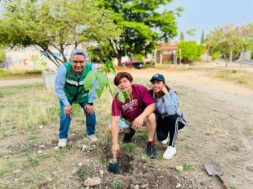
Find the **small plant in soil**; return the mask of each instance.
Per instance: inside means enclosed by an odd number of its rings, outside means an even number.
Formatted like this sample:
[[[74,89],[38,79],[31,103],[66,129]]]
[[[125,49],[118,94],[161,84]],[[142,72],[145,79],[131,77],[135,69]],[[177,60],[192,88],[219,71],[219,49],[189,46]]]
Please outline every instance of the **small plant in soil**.
[[[123,144],[122,146],[122,149],[127,152],[133,152],[135,149],[135,144],[131,143],[127,144]]]
[[[239,146],[238,145],[234,145],[230,148],[234,151],[239,151]]]
[[[82,180],[83,180],[87,177],[91,175],[90,174],[87,170],[81,170],[78,174],[79,178]]]
[[[122,188],[123,185],[121,181],[114,181],[111,186],[113,187],[111,188],[118,189]]]
[[[238,165],[240,161],[236,159],[232,161],[233,166],[234,165]]]
[[[17,179],[21,177],[21,175],[19,174],[15,174],[14,178]]]
[[[29,160],[31,164],[31,165],[35,166],[39,164],[39,161],[37,157],[35,156],[31,156],[30,158],[29,156]]]
[[[176,175],[181,175],[181,171],[177,170],[176,171]]]
[[[38,139],[38,136],[33,135],[29,135],[27,138],[28,141],[29,139],[29,141]]]
[[[188,171],[192,171],[195,170],[195,169],[194,165],[185,163],[182,164],[184,165],[182,165],[184,169],[184,170]]]
[[[4,173],[5,172],[4,169],[0,168],[0,178]]]

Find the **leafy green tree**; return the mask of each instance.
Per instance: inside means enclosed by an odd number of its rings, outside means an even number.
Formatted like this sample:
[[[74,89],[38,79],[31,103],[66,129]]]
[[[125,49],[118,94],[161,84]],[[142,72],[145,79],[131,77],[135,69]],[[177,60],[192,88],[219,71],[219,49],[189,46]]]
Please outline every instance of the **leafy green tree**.
[[[24,46],[23,47],[34,45],[39,48],[42,52],[47,54],[47,56],[54,64],[58,66],[67,61],[65,54],[66,48],[75,48],[82,42],[91,40],[104,41],[109,38],[113,39],[119,35],[119,33],[112,21],[104,13],[103,9],[99,8],[96,0],[74,0],[70,1],[66,0],[42,0],[38,1],[34,0],[21,0],[9,2],[5,8],[3,16],[0,20],[0,44],[10,47]],[[61,57],[56,56],[54,52],[60,53]]]
[[[229,62],[232,62],[233,58],[234,58],[240,54],[241,52],[252,49],[253,45],[253,23],[249,24],[235,27],[234,25],[228,25],[221,27],[215,28],[207,35],[207,39],[206,43],[208,47],[211,54],[218,52],[225,58],[229,59]],[[228,64],[228,60],[226,63],[226,68]]]
[[[218,51],[216,52],[210,53],[211,56],[213,61],[218,59],[221,55]]]
[[[101,41],[91,45],[88,45],[87,48],[88,55],[92,62],[105,62],[107,60],[111,60],[115,55],[111,48],[110,44],[108,40],[104,41]]]
[[[181,32],[180,37],[180,41],[184,41],[184,34],[185,33]]]
[[[5,59],[5,55],[4,51],[0,48],[0,62],[4,60]]]
[[[100,6],[105,8],[107,15],[110,15],[116,25],[121,29],[122,33],[118,38],[114,39],[110,39],[110,44],[114,52],[115,56],[118,60],[118,64],[121,65],[121,61],[123,56],[127,55],[131,56],[133,54],[142,54],[151,53],[156,47],[156,40],[167,40],[177,35],[177,29],[176,16],[179,16],[183,8],[178,8],[174,11],[164,11],[162,12],[158,10],[161,6],[169,4],[172,0],[116,0],[100,0]]]
[[[205,44],[205,38],[204,31],[203,29],[201,36],[201,44]]]
[[[205,53],[205,47],[202,45],[198,45],[196,41],[188,41],[184,42],[180,42],[177,49],[177,55],[179,58],[180,54],[180,48],[181,50],[181,59],[183,59],[183,62],[186,63],[189,61],[200,60],[200,56]]]

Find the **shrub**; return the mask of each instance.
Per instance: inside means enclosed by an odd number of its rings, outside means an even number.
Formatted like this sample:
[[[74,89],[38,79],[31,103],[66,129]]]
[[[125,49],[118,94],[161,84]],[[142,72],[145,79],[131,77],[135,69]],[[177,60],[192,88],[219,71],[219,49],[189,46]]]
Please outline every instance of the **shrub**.
[[[180,48],[181,50],[181,59],[182,59],[185,64],[187,60],[188,61],[200,60],[200,56],[205,53],[205,46],[201,45],[198,45],[196,41],[187,41],[185,42],[183,41],[179,43],[177,50],[177,56],[180,57]]]

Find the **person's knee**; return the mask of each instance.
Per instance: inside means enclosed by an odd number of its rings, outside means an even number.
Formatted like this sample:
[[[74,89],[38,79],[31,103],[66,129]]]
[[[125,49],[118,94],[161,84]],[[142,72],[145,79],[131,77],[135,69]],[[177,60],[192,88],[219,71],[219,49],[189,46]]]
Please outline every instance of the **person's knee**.
[[[148,114],[147,121],[152,123],[153,121],[154,123],[156,118],[154,113],[151,113],[149,116]]]
[[[64,113],[61,114],[61,118],[62,120],[66,120],[70,119],[71,121],[71,116],[69,115],[67,115]]]

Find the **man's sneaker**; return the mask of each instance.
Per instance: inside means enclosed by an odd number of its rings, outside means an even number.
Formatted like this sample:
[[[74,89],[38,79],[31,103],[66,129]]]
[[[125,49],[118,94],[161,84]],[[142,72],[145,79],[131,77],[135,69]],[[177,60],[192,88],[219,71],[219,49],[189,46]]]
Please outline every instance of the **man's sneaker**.
[[[62,147],[66,147],[67,139],[61,138],[63,139],[59,139],[58,146],[62,148]]]
[[[93,135],[89,135],[88,137],[91,142],[94,143],[98,141],[98,139],[94,133]]]
[[[175,153],[176,155],[176,147],[168,146],[166,150],[163,154],[163,158],[166,159],[171,159],[172,158]]]
[[[130,143],[132,139],[132,138],[134,135],[136,131],[134,129],[130,128],[130,133],[125,133],[124,138],[123,136],[123,141],[121,142],[126,143]]]
[[[168,138],[164,139],[166,140],[161,141],[162,144],[167,144],[168,142]]]
[[[156,152],[155,145],[155,141],[153,140],[152,142],[148,142],[147,145],[147,155],[151,158],[156,158]]]

